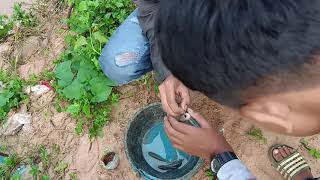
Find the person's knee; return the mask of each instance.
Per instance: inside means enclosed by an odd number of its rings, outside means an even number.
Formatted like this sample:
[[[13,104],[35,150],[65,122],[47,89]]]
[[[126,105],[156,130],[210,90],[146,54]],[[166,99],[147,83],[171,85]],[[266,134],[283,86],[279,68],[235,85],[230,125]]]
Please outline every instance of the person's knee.
[[[103,50],[103,52],[99,60],[100,65],[104,73],[112,80],[116,82],[120,85],[127,83],[137,78],[138,78],[141,73],[139,66],[141,66],[140,62],[141,62],[139,54],[135,52],[129,52],[115,53],[107,47]]]

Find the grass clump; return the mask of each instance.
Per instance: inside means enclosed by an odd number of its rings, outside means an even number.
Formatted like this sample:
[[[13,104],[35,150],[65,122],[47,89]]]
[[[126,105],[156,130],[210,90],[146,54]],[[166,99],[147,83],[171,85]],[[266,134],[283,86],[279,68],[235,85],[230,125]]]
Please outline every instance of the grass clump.
[[[302,139],[301,143],[306,150],[307,150],[310,155],[316,159],[320,159],[320,151],[315,148],[312,148],[309,144],[309,143],[306,139]]]
[[[259,141],[263,142],[265,144],[267,143],[267,139],[263,136],[261,129],[257,128],[252,128],[248,133],[247,131],[247,135],[252,138]]]
[[[210,180],[217,180],[217,174],[214,173],[214,171],[213,173],[211,169],[207,169],[205,172],[205,174],[208,178]]]

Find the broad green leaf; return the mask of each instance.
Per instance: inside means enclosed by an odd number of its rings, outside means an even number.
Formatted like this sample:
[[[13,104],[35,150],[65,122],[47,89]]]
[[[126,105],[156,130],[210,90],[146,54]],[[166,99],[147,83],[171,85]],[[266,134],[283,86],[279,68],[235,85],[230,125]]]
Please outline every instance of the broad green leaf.
[[[90,104],[89,103],[85,103],[82,108],[83,113],[86,115],[86,116],[91,117]]]
[[[81,1],[78,8],[79,11],[86,11],[88,8],[87,1]]]
[[[92,77],[96,77],[97,75],[97,71],[95,70],[93,65],[89,63],[84,63],[80,65],[80,68],[77,75],[77,80],[78,78],[79,82],[84,82],[91,79]]]
[[[91,85],[97,84],[101,84],[105,86],[109,86],[113,87],[116,86],[116,83],[111,80],[105,76],[104,75],[100,75],[97,77],[92,79],[90,82]]]
[[[56,77],[57,79],[58,77],[58,85],[65,87],[71,84],[72,81],[74,76],[71,70],[71,61],[65,61],[57,66],[55,71]]]
[[[71,85],[67,86],[62,92],[65,97],[69,99],[73,99],[78,100],[80,99],[83,91],[83,85],[78,81],[76,80],[72,82]]]
[[[99,103],[105,101],[107,101],[112,91],[112,89],[113,88],[109,87],[103,91],[100,91],[98,95],[97,93],[92,100],[92,102],[96,102]]]
[[[99,1],[90,1],[89,0],[88,5],[91,6],[95,7],[95,8],[99,6]]]
[[[50,180],[50,177],[47,175],[43,175],[41,180]]]
[[[106,43],[107,42],[107,38],[99,31],[98,31],[94,33],[93,32],[93,37],[101,43]]]
[[[87,44],[86,38],[84,36],[80,36],[75,43],[75,47],[74,48],[76,49],[82,46]]]
[[[0,107],[5,106],[7,102],[8,99],[1,95],[0,96]]]
[[[74,115],[79,113],[80,111],[80,104],[76,103],[71,105],[67,108],[66,112],[68,112],[74,114]]]
[[[316,154],[316,150],[314,149],[312,149],[308,152],[313,156]]]
[[[90,81],[91,89],[92,94],[93,92],[94,98],[93,97],[92,102],[102,102],[108,100],[108,98],[110,95],[112,91],[112,87],[108,86],[104,81],[100,81],[99,77],[97,78],[95,78]]]
[[[120,8],[124,6],[125,5],[121,2],[116,2],[116,7]]]
[[[68,5],[71,6],[74,2],[74,0],[68,0]]]

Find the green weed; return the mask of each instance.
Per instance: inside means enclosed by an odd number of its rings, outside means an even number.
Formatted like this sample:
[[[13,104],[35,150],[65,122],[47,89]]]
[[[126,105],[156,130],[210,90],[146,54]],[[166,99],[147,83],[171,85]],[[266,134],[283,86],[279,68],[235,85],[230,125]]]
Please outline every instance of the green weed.
[[[18,25],[19,28],[29,29],[37,26],[37,22],[36,18],[32,15],[30,11],[23,10],[22,7],[21,3],[15,3],[13,9],[13,15],[10,17],[9,17],[5,15],[0,15],[0,40],[6,37],[11,30],[13,29],[14,25]],[[15,36],[21,36],[21,34],[19,33]]]
[[[33,75],[35,74],[30,75],[30,76],[27,81],[26,84],[29,85],[33,85],[40,84],[38,83],[42,81],[46,81],[48,82],[55,79],[55,73],[48,70],[45,70],[38,75]],[[54,84],[53,85],[54,87]]]
[[[70,180],[77,180],[77,176],[75,172],[73,172],[69,174]]]
[[[4,122],[4,121],[7,117],[8,112],[13,108],[18,108],[23,100],[27,99],[26,95],[23,91],[23,82],[19,77],[15,75],[11,75],[8,73],[2,70],[0,70],[0,124]]]
[[[20,159],[16,154],[13,154],[5,158],[5,160],[4,164],[0,164],[0,177],[1,177],[5,179],[9,179],[13,177],[17,178],[15,179],[21,178],[19,174],[14,172],[16,170],[18,166],[21,161],[21,157]]]
[[[99,135],[102,129],[108,121],[108,117],[110,112],[110,104],[117,100],[117,96],[112,95],[112,88],[117,85],[106,77],[101,70],[98,61],[102,48],[114,31],[134,9],[133,3],[129,0],[98,0],[94,1],[88,0],[69,0],[70,4],[74,3],[73,15],[66,21],[70,28],[70,33],[65,38],[68,48],[58,60],[55,72],[55,77],[57,81],[57,85],[56,89],[58,93],[68,101],[70,105],[67,109],[77,120],[76,133],[81,134],[85,126],[88,126],[89,132],[89,136],[93,138]]]
[[[209,179],[210,180],[217,180],[217,176],[214,172],[213,173],[211,169],[207,169],[205,172],[205,174]]]
[[[15,3],[13,9],[13,20],[20,23],[23,27],[27,28],[34,27],[37,25],[36,18],[31,14],[32,13],[22,9],[22,7],[21,3]]]
[[[315,148],[310,147],[309,142],[305,139],[303,139],[302,138],[301,143],[306,150],[307,150],[310,155],[317,159],[320,159],[320,151]]]
[[[112,93],[111,98],[111,99],[112,104],[115,104],[119,102],[120,100],[120,94],[116,93]]]
[[[263,136],[261,129],[257,128],[255,128],[251,129],[248,133],[247,131],[247,135],[251,137],[252,138],[253,138],[262,142],[265,144],[267,143],[267,139]]]
[[[9,16],[4,15],[0,15],[0,40],[5,37],[6,37],[6,36],[11,29],[12,31],[13,25],[13,20],[8,17]]]
[[[61,174],[63,174],[68,167],[68,164],[63,162],[60,162],[54,170],[58,173]]]
[[[40,157],[41,161],[43,164],[44,168],[48,168],[49,166],[49,155],[47,149],[43,146],[42,145],[39,149]]]

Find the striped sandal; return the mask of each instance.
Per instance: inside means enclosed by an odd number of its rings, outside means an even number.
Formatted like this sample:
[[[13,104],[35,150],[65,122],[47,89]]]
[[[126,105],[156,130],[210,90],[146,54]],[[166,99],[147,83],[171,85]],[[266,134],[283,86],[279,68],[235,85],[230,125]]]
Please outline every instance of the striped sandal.
[[[274,159],[273,155],[273,151],[282,147],[286,147],[290,149],[294,149],[292,147],[285,145],[273,145],[269,150],[268,155],[269,153],[269,158],[272,163],[272,166],[276,168],[280,173],[282,175],[283,175],[286,180],[292,180],[296,177],[295,176],[306,170],[310,170],[310,168],[306,161],[301,155],[300,153],[295,150],[295,152],[289,156],[278,162]]]

